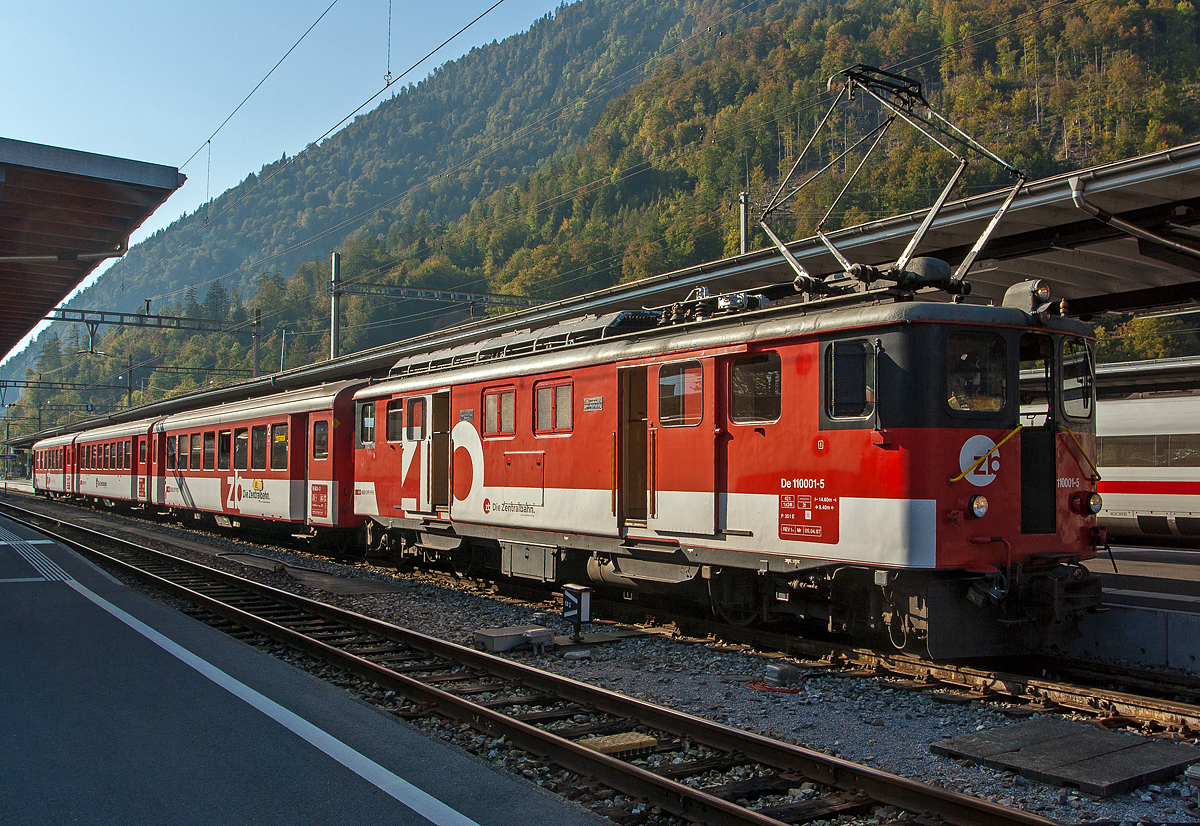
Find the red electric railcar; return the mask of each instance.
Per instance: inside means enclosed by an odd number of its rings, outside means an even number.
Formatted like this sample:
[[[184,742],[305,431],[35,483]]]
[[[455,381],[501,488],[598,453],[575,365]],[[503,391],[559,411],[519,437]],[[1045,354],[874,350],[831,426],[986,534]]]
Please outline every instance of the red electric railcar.
[[[1023,308],[911,301],[908,294],[887,290],[844,298],[771,305],[755,296],[717,296],[688,310],[622,312],[401,361],[389,381],[361,388],[355,395],[355,511],[369,519],[370,542],[400,552],[545,581],[581,578],[628,592],[676,592],[702,599],[733,622],[796,616],[823,621],[833,631],[888,633],[898,647],[918,643],[937,658],[1007,652],[1070,639],[1082,614],[1099,606],[1099,580],[1078,563],[1095,555],[1094,421],[1090,327]],[[1044,392],[1020,394],[1020,370],[1041,370]]]

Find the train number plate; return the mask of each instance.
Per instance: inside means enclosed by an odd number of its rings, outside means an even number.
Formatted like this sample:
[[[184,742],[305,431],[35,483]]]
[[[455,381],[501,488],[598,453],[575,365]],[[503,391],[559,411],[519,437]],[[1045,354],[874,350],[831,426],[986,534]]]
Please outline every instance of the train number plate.
[[[839,513],[837,497],[827,493],[811,491],[790,491],[779,494],[779,538],[784,540],[805,541],[834,544],[838,542]]]

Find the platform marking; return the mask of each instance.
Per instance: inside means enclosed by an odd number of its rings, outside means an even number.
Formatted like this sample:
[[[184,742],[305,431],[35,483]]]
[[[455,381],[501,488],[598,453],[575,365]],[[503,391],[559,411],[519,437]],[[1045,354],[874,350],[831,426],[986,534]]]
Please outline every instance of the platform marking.
[[[98,606],[137,632],[210,680],[280,724],[327,755],[418,814],[438,826],[479,826],[478,823],[413,785],[320,728],[223,671],[75,581],[69,580],[68,585]]]
[[[40,573],[45,580],[68,582],[73,580],[65,571],[34,546],[31,541],[23,538],[0,526],[0,541],[12,547],[20,556]]]
[[[10,583],[33,582],[42,582],[47,581],[41,577],[25,577],[23,578],[14,578],[0,579],[0,583]]]

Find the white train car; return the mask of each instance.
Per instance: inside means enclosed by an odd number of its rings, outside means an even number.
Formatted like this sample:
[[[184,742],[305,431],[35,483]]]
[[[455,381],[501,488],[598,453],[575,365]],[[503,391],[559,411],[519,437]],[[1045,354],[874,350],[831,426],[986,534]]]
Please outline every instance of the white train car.
[[[76,437],[73,433],[41,440],[34,447],[34,476],[33,481],[35,490],[51,495],[63,495],[73,493],[73,447]]]
[[[1200,541],[1200,394],[1105,401],[1098,404],[1097,427],[1097,459],[1102,478],[1098,485],[1104,504],[1098,523],[1117,536],[1179,537]]]

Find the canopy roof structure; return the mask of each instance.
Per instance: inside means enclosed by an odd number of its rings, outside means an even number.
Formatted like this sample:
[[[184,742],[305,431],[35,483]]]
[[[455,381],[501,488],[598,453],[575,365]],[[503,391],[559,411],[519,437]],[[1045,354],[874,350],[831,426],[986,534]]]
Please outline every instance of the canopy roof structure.
[[[0,138],[0,292],[5,298],[5,312],[0,315],[0,354],[8,352],[105,259],[120,257],[126,251],[129,237],[187,178],[175,168],[32,143]]]

